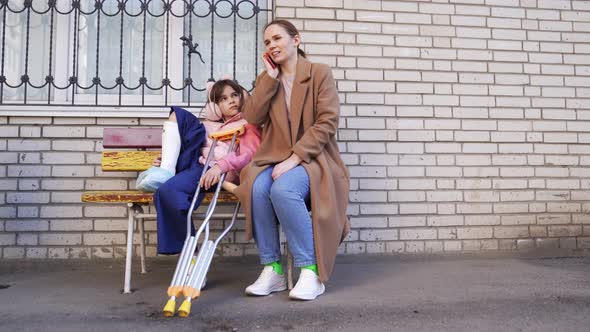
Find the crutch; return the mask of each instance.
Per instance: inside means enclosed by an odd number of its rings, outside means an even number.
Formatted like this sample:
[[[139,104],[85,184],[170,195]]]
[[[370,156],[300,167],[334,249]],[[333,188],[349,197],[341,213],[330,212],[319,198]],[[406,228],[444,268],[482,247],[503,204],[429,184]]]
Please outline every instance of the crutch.
[[[163,310],[164,317],[173,317],[176,307],[176,299],[182,294],[186,297],[179,311],[179,316],[186,317],[190,312],[191,300],[199,296],[202,285],[216,247],[220,241],[229,231],[233,225],[237,216],[240,204],[237,204],[230,224],[218,238],[215,242],[209,240],[209,221],[214,212],[219,194],[227,173],[222,174],[218,183],[213,197],[205,215],[204,221],[199,228],[195,236],[191,236],[192,215],[201,187],[200,183],[198,184],[187,215],[187,235],[175,269],[173,277],[167,291],[167,294],[169,298]],[[241,126],[224,132],[215,133],[208,136],[213,140],[211,148],[206,159],[205,166],[200,177],[203,178],[213,154],[217,141],[231,139],[229,151],[233,151],[233,147],[238,141],[237,137],[244,133],[245,127]],[[198,240],[203,230],[205,231],[203,241],[194,264],[192,264],[192,258],[197,246]]]

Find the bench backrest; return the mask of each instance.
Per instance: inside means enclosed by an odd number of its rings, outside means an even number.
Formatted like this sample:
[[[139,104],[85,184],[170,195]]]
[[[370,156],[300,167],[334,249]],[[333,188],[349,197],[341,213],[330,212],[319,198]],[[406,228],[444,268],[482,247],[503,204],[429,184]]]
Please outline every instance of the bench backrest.
[[[153,159],[160,155],[162,127],[139,127],[135,128],[131,127],[117,128],[104,128],[103,133],[103,147],[108,149],[115,148],[138,149],[150,149],[157,148],[157,150],[145,150],[141,151],[133,150],[119,151],[109,150],[102,153],[101,165],[103,171],[141,171],[145,170],[151,166]]]
[[[139,127],[135,128],[129,127],[124,128],[118,127],[120,128],[104,128],[103,133],[103,147],[108,148],[160,148],[162,143],[161,139],[162,131],[162,127]]]

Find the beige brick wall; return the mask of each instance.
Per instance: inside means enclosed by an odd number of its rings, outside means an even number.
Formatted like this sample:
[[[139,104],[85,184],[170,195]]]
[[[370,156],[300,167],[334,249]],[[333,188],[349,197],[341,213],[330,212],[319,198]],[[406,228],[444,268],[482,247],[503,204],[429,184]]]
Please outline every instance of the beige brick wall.
[[[401,1],[325,0],[275,0],[277,17],[290,19],[301,30],[303,46],[312,60],[329,64],[337,81],[342,104],[338,137],[343,157],[351,172],[350,214],[353,230],[339,250],[341,254],[419,252],[443,252],[561,248],[583,250],[590,249],[590,36],[590,7],[586,1],[552,0],[405,0]],[[104,173],[99,170],[102,128],[109,126],[158,125],[162,120],[135,118],[108,118],[18,117],[0,116],[0,258],[83,258],[124,256],[126,209],[120,205],[80,204],[79,197],[84,190],[127,189],[134,186],[135,173]],[[226,255],[256,254],[254,245],[245,241],[242,222],[227,236],[220,253]],[[155,221],[148,221],[148,254],[155,255]]]

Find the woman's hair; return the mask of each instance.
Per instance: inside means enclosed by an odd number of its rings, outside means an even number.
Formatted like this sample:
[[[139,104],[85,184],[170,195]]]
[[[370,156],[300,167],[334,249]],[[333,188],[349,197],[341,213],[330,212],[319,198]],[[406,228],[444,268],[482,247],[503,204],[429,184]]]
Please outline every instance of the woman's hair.
[[[244,103],[244,95],[248,93],[244,91],[246,91],[243,87],[233,80],[229,79],[223,79],[216,82],[212,87],[209,93],[209,100],[216,104],[220,101],[224,90],[226,86],[230,86],[234,91],[238,93],[240,100],[239,106],[238,107],[240,111]]]
[[[263,30],[264,32],[269,26],[273,25],[277,25],[282,27],[291,37],[295,37],[296,35],[300,35],[298,29],[290,22],[286,20],[280,19],[276,19],[266,24]],[[298,47],[297,50],[298,54],[305,58],[306,58],[306,53]]]

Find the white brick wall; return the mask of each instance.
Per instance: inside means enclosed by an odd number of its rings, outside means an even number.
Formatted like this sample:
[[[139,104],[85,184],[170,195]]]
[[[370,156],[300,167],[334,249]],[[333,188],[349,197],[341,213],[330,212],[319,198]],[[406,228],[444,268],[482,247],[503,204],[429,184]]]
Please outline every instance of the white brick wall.
[[[338,135],[343,157],[351,172],[350,208],[353,230],[339,250],[340,254],[501,250],[529,250],[533,248],[590,249],[590,179],[590,63],[590,8],[585,1],[553,0],[402,0],[398,1],[358,0],[276,0],[276,16],[292,20],[301,30],[303,46],[311,59],[332,65],[342,98],[341,121]],[[0,117],[0,258],[60,258],[123,257],[127,209],[121,205],[80,204],[78,199],[82,190],[131,189],[136,174],[132,172],[110,174],[99,171],[102,128],[108,126],[158,125],[162,120],[133,118]],[[245,243],[241,224],[222,249],[222,255],[255,254],[253,243]],[[148,253],[155,254],[155,223],[148,223]]]

